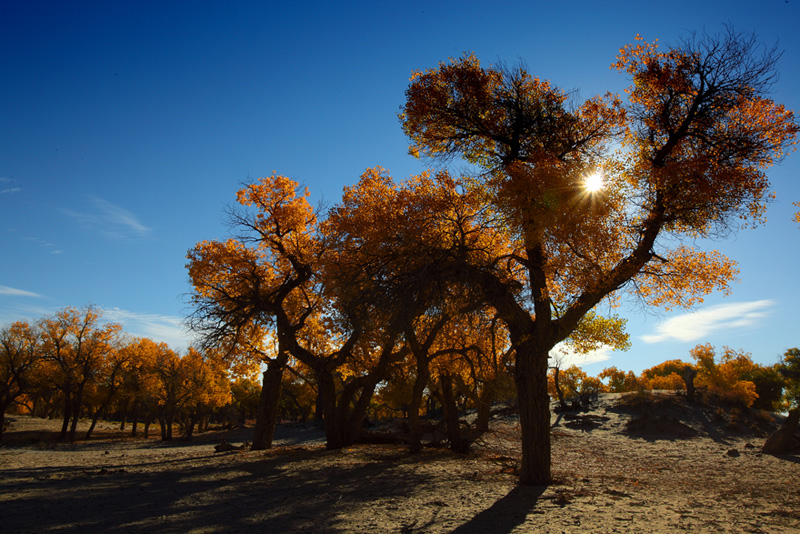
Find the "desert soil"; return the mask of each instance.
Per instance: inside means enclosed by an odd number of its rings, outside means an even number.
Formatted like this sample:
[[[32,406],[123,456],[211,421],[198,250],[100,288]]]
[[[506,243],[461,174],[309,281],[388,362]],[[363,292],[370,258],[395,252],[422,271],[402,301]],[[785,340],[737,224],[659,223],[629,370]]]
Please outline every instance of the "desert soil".
[[[773,421],[765,417],[740,416],[737,422],[710,409],[700,409],[676,397],[635,401],[604,394],[589,413],[553,415],[553,464],[555,483],[547,487],[518,487],[513,470],[519,447],[513,415],[493,420],[492,431],[466,456],[431,447],[412,457],[401,445],[359,445],[336,451],[325,450],[323,432],[315,425],[281,425],[276,432],[276,447],[270,450],[215,453],[213,446],[225,438],[236,445],[252,436],[252,429],[203,433],[189,443],[125,437],[112,424],[102,423],[93,440],[61,445],[48,439],[59,423],[16,415],[0,449],[0,531],[4,533],[119,532],[197,533],[298,532],[502,533],[705,532],[800,533],[800,455],[769,456],[758,452]]]

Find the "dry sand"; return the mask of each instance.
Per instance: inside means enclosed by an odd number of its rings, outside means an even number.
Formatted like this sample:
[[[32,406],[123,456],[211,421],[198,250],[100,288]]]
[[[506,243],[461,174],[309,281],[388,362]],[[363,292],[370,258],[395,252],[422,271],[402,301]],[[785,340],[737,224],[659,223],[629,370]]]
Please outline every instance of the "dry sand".
[[[556,483],[547,487],[518,487],[512,469],[518,446],[513,416],[493,421],[493,430],[467,457],[428,447],[421,455],[410,456],[402,446],[360,445],[334,452],[324,449],[322,430],[312,425],[278,427],[274,450],[214,453],[213,446],[223,438],[236,445],[251,436],[252,430],[204,433],[190,443],[122,438],[110,424],[102,424],[94,440],[72,444],[56,444],[41,440],[43,430],[56,431],[58,423],[18,416],[7,433],[8,443],[0,449],[0,532],[151,532],[155,533],[278,532],[449,532],[466,533],[553,532],[709,532],[800,533],[800,456],[770,456],[759,453],[767,423],[741,417],[738,427],[712,410],[699,410],[676,398],[619,408],[617,395],[604,395],[591,412],[553,417],[553,460]]]

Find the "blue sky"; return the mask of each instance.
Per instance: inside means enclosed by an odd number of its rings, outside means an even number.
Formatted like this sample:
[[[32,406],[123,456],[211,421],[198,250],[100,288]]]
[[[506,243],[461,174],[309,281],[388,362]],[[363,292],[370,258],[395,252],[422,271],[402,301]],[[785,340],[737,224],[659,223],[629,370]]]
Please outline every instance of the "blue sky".
[[[222,214],[241,182],[277,171],[308,185],[315,201],[333,205],[366,168],[381,165],[399,179],[424,170],[427,164],[411,158],[397,118],[411,72],[472,50],[484,63],[524,61],[532,73],[585,98],[606,91],[622,92],[628,80],[609,68],[618,50],[637,34],[669,44],[690,31],[718,32],[728,23],[784,50],[773,99],[800,111],[800,4],[795,0],[654,3],[646,2],[284,2],[41,2],[34,0],[5,0],[0,6],[0,324],[41,317],[67,306],[97,305],[132,334],[166,341],[178,349],[187,346],[181,324],[187,310],[186,251],[199,241],[227,236]],[[769,172],[777,198],[770,208],[766,225],[705,246],[717,248],[739,262],[740,280],[729,297],[714,295],[692,310],[644,310],[632,303],[619,310],[629,320],[632,348],[624,353],[599,353],[581,362],[592,375],[609,365],[638,371],[670,358],[688,358],[688,350],[700,342],[746,350],[759,362],[772,363],[789,347],[800,346],[797,271],[800,230],[791,220],[792,202],[800,200],[800,155],[794,154]]]

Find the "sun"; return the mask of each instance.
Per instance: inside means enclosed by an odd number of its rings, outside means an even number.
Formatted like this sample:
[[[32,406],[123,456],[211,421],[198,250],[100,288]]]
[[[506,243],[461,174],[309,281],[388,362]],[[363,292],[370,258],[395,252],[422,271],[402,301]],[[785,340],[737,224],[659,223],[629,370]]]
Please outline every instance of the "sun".
[[[594,193],[600,191],[604,186],[604,178],[601,172],[597,172],[585,178],[584,183],[584,188],[590,193]]]

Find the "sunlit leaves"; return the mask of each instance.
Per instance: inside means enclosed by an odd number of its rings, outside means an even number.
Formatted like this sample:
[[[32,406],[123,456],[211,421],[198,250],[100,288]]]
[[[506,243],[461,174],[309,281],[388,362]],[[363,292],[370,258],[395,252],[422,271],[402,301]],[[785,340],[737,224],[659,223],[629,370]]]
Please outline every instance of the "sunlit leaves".
[[[710,392],[730,400],[740,402],[749,408],[758,396],[755,384],[746,378],[756,366],[749,354],[726,347],[724,347],[722,355],[718,359],[714,347],[709,344],[695,346],[689,354],[696,360],[698,373],[697,380],[698,385],[706,386]]]
[[[737,278],[738,270],[732,261],[717,251],[700,251],[687,247],[680,247],[670,251],[668,256],[651,262],[636,280],[638,293],[650,304],[669,308],[675,305],[687,307],[703,301],[703,296],[717,289],[726,293],[730,291],[729,283]]]
[[[628,127],[628,143],[632,155],[641,159],[634,171],[641,185],[648,190],[652,200],[664,206],[667,222],[678,224],[677,229],[704,232],[736,222],[736,217],[753,222],[761,222],[769,195],[767,179],[762,172],[794,148],[798,128],[792,112],[764,96],[774,79],[776,62],[779,55],[774,50],[764,49],[762,54],[754,38],[730,32],[721,36],[708,36],[700,41],[688,40],[680,46],[661,51],[657,43],[647,43],[637,35],[637,43],[622,48],[613,67],[631,75],[633,84],[628,90],[632,120]]]

